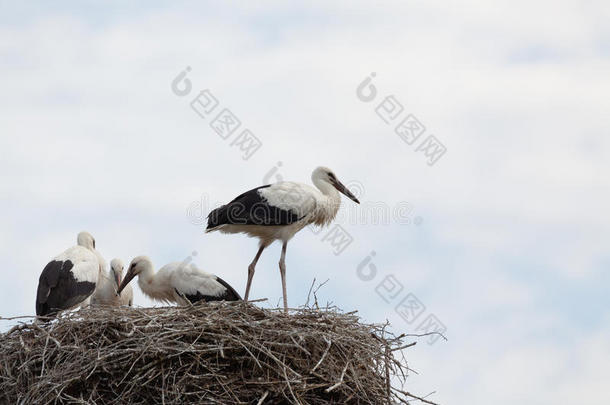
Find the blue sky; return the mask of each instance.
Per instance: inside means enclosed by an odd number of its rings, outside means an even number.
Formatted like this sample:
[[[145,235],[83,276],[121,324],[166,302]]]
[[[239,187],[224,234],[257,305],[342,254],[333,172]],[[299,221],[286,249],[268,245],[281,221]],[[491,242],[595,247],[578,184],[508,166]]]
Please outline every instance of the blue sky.
[[[599,1],[533,2],[393,2],[256,2],[134,2],[129,5],[96,2],[28,3],[0,2],[0,70],[4,87],[0,95],[0,252],[1,256],[0,317],[32,314],[38,275],[48,260],[74,243],[78,230],[90,230],[107,260],[148,254],[157,266],[198,253],[194,262],[221,276],[243,292],[247,266],[256,251],[256,242],[242,236],[206,234],[187,211],[203,201],[212,207],[262,183],[266,175],[281,161],[278,173],[283,179],[306,182],[317,165],[331,166],[340,178],[359,190],[361,201],[393,208],[409,205],[409,224],[348,220],[363,209],[346,200],[337,221],[354,239],[339,256],[321,235],[304,230],[288,245],[288,295],[291,306],[304,304],[312,279],[329,282],[318,292],[319,300],[360,312],[368,322],[392,321],[395,331],[413,333],[419,321],[408,324],[393,310],[399,300],[411,292],[426,306],[422,317],[434,314],[447,328],[447,340],[428,345],[423,341],[408,352],[409,366],[420,373],[409,378],[409,390],[425,394],[435,390],[434,400],[442,403],[485,404],[609,403],[610,365],[609,253],[610,155],[609,4]],[[198,92],[208,88],[223,108],[229,108],[263,143],[250,160],[210,128],[211,117],[201,118],[188,105]],[[432,167],[415,145],[407,145],[374,113],[381,100],[391,95],[404,106],[403,116],[413,114],[448,150]],[[254,280],[253,294],[274,305],[280,300],[279,245],[264,252]],[[181,98],[171,91],[171,81],[189,65],[193,93]],[[387,275],[403,286],[395,300],[387,304],[375,291]],[[356,88],[373,71],[377,98],[368,104],[356,97]],[[356,268],[372,252],[377,275],[371,282],[359,279]],[[151,305],[135,287],[137,305]]]

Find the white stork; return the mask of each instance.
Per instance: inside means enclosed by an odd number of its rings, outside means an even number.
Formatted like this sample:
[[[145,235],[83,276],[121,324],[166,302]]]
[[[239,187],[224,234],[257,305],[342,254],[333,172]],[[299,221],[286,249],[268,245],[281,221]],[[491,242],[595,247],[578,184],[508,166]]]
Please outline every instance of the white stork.
[[[120,259],[116,258],[110,262],[110,270],[106,273],[102,273],[98,287],[92,297],[91,302],[92,305],[125,306],[133,306],[133,291],[131,286],[127,285],[120,295],[116,295],[122,280],[123,271],[124,267],[123,263]]]
[[[299,231],[311,223],[322,226],[329,224],[335,217],[339,209],[341,200],[339,191],[358,204],[358,199],[339,181],[334,173],[327,167],[318,167],[313,172],[311,178],[317,189],[305,184],[293,182],[280,182],[255,188],[240,195],[229,203],[214,210],[209,214],[206,233],[218,230],[224,233],[244,233],[250,236],[259,238],[259,249],[248,268],[248,277],[244,300],[248,299],[256,264],[265,248],[277,239],[283,242],[279,264],[282,286],[284,309],[288,310],[285,273],[285,258],[288,241]]]
[[[80,232],[77,237],[77,245],[68,249],[47,264],[40,275],[36,301],[36,315],[41,316],[54,316],[60,311],[74,308],[80,305],[83,306],[88,305],[90,296],[94,292],[105,263],[95,248],[95,241],[92,235],[86,232]]]
[[[227,283],[217,276],[205,272],[192,263],[178,262],[172,262],[162,267],[155,273],[152,262],[147,256],[138,256],[131,261],[128,271],[118,290],[119,295],[136,275],[138,276],[138,284],[143,292],[152,299],[167,303],[172,302],[182,305],[188,305],[200,301],[234,301],[241,300],[241,296]]]

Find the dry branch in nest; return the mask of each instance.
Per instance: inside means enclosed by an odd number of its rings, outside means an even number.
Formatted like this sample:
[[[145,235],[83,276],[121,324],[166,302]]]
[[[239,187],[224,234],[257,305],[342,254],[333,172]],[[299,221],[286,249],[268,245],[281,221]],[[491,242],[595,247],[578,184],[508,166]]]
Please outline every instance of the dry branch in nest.
[[[89,308],[63,315],[49,323],[25,323],[0,336],[0,403],[46,404],[51,403],[142,404],[159,403],[252,404],[298,403],[303,404],[379,404],[404,403],[413,396],[391,386],[391,381],[402,383],[406,375],[406,365],[395,357],[405,347],[404,336],[396,337],[386,332],[385,326],[361,323],[354,313],[343,313],[330,308],[324,310],[304,309],[293,310],[289,315],[277,310],[263,309],[244,302],[221,302],[182,307],[144,308]]]

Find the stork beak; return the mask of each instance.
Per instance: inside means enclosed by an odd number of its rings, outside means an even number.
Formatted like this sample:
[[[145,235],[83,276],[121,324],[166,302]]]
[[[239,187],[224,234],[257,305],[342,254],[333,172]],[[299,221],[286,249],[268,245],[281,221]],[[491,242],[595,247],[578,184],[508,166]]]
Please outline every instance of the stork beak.
[[[121,283],[120,275],[118,273],[114,272],[115,281],[118,289],[118,285],[119,287]]]
[[[136,275],[132,268],[130,268],[119,287],[117,291],[117,297],[127,285],[135,276]]]
[[[335,188],[340,192],[358,204],[360,204],[360,201],[354,196],[352,192],[351,192],[338,180],[332,180],[332,183]]]

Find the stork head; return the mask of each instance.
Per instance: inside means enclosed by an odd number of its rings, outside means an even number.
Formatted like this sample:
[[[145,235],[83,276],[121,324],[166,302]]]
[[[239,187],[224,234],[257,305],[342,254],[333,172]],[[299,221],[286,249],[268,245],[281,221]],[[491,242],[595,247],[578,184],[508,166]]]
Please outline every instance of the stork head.
[[[355,202],[359,204],[359,200],[354,196],[352,192],[339,181],[337,177],[332,170],[323,166],[321,166],[316,168],[312,174],[312,182],[317,185],[321,182],[325,183],[330,185],[343,194]]]
[[[95,250],[96,245],[95,244],[95,240],[91,234],[85,231],[83,231],[78,234],[77,239],[77,244],[80,246],[87,248],[91,250]]]
[[[152,270],[152,263],[150,259],[146,256],[136,256],[131,262],[128,268],[128,270],[117,291],[117,294],[120,294],[121,292],[126,286],[135,276],[140,274],[144,271],[148,271]]]
[[[124,265],[121,259],[115,258],[111,260],[110,267],[111,274],[113,278],[113,281],[115,281],[117,290],[121,283],[122,276],[124,267]]]

